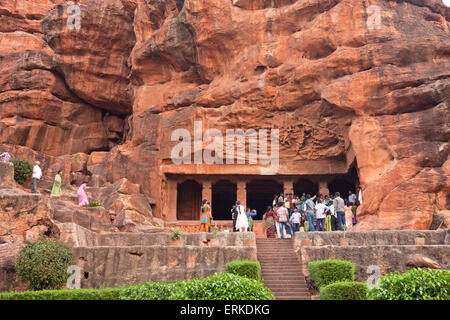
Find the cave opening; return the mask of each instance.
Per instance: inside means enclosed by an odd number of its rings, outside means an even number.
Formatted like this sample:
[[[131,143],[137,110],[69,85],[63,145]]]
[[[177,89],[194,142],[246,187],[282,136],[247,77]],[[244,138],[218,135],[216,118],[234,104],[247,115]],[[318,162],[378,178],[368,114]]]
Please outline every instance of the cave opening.
[[[214,220],[231,220],[231,207],[236,203],[237,185],[229,180],[221,180],[216,183],[212,185],[212,200],[211,204],[213,217]]]
[[[333,180],[328,183],[328,188],[331,196],[338,192],[339,192],[341,196],[344,200],[348,199],[349,191],[351,191],[356,194],[357,188],[360,184],[358,172],[356,166],[352,166],[349,170],[347,174],[343,175],[336,176]]]
[[[202,192],[202,185],[198,183],[194,180],[187,180],[182,183],[177,183],[177,212],[176,212],[178,220],[199,220],[200,215],[200,211]]]
[[[302,178],[293,184],[294,191],[294,195],[301,197],[304,193],[305,195],[309,194],[312,196],[316,195],[318,192],[318,185],[310,180]]]
[[[274,180],[253,180],[248,183],[246,187],[247,193],[247,198],[246,200],[247,208],[254,209],[257,211],[257,215],[253,220],[261,220],[268,206],[272,206],[272,202],[275,195],[280,195],[283,191],[283,185],[278,183]]]

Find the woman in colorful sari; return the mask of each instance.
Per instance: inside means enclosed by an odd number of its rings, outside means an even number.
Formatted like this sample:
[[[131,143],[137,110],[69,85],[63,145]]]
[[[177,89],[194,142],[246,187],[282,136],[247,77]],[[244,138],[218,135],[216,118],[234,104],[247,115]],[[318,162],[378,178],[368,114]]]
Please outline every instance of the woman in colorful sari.
[[[202,203],[201,211],[200,216],[201,232],[207,232],[209,231],[211,215],[211,211],[209,203],[208,204],[207,200],[203,200]]]
[[[264,226],[265,231],[266,229],[266,234],[267,238],[275,238],[276,231],[275,224],[275,215],[271,207],[269,205],[266,210],[266,212],[263,216]]]
[[[77,192],[78,199],[78,203],[80,207],[88,206],[89,202],[88,203],[88,198],[86,192],[86,185],[84,182],[79,188]]]
[[[61,184],[62,180],[61,176],[62,172],[63,171],[59,170],[56,175],[54,181],[53,188],[52,186],[51,196],[57,196],[61,195]]]

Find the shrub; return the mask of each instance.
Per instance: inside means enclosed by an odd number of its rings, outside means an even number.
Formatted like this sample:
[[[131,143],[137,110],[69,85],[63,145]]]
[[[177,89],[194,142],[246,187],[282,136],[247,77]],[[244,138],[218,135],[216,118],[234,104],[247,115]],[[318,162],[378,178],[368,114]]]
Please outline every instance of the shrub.
[[[370,289],[367,297],[372,300],[450,300],[450,270],[438,270],[414,268],[402,274],[395,272],[387,274],[380,279],[378,286]]]
[[[15,267],[21,281],[28,286],[30,290],[58,289],[62,287],[66,282],[69,276],[67,272],[68,266],[77,264],[75,258],[71,250],[65,245],[56,241],[43,240],[39,240],[33,243],[27,243],[20,253],[15,265]]]
[[[268,300],[273,299],[273,295],[271,291],[265,287],[262,283],[255,280],[224,272],[215,274],[203,279],[194,279],[190,281],[162,282],[149,282],[129,287],[122,291],[120,298],[124,300]]]
[[[121,300],[177,300],[179,297],[181,300],[184,295],[184,288],[186,284],[186,281],[175,281],[173,282],[148,282],[136,285],[131,286],[126,288],[122,291],[120,296]]]
[[[173,227],[169,230],[171,230],[170,236],[172,240],[178,240],[180,236],[181,232],[182,231],[178,228],[173,228]]]
[[[235,260],[237,261],[232,261],[226,264],[226,272],[227,272],[252,279],[254,279],[260,281],[261,279],[261,267],[259,261],[253,260]]]
[[[326,260],[321,260],[313,261],[309,262],[308,267],[310,274],[310,279],[313,283],[316,288],[328,285],[335,282],[344,281],[354,281],[354,277],[355,271],[354,264],[348,261],[342,260],[338,260],[328,259]]]
[[[189,300],[270,300],[274,298],[273,293],[260,282],[255,280],[225,272],[223,273],[216,273],[204,279],[194,279],[186,283],[184,299]]]
[[[320,288],[320,300],[366,300],[368,289],[367,284],[363,282],[347,281],[343,281],[339,282],[335,282],[328,285]]]
[[[32,175],[33,167],[31,163],[25,160],[21,159],[12,159],[11,162],[13,163],[14,167],[14,178],[17,183],[23,185],[25,181],[29,179]]]
[[[89,207],[99,207],[104,206],[100,203],[95,201],[93,201],[89,203],[88,206]]]
[[[8,292],[0,293],[0,300],[120,300],[120,294],[125,288],[107,288],[105,289],[80,289],[48,290],[35,291],[15,292]]]

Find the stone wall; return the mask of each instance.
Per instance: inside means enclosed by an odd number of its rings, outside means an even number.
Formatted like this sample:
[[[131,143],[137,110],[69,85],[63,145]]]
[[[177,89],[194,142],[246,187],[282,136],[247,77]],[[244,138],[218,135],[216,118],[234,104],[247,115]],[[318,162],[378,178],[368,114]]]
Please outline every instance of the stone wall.
[[[61,239],[73,247],[82,274],[81,287],[86,288],[93,288],[103,285],[107,287],[123,286],[141,282],[150,281],[181,280],[207,276],[225,270],[225,265],[228,261],[247,259],[256,260],[256,245],[254,233],[237,233],[221,232],[217,233],[217,238],[213,239],[212,234],[201,233],[187,234],[182,234],[177,242],[172,241],[169,234],[163,232],[150,234],[142,233],[115,233],[101,234],[95,233],[75,224],[58,224],[61,234]]]
[[[14,167],[12,163],[6,163],[0,162],[0,188],[6,188],[13,187],[15,183],[14,182]]]
[[[396,231],[360,231],[346,232],[345,236],[349,241],[349,246],[340,246],[340,240],[343,236],[343,232],[316,232],[308,233],[308,237],[312,242],[312,246],[302,245],[302,240],[306,239],[305,233],[297,233],[295,239],[295,249],[301,261],[304,274],[309,275],[307,266],[310,261],[326,259],[340,259],[350,261],[355,264],[355,277],[357,281],[366,281],[370,275],[366,272],[371,264],[379,267],[382,275],[390,272],[397,271],[402,273],[408,270],[414,265],[433,265],[441,269],[450,269],[450,229],[445,230],[427,231],[402,230]],[[425,237],[425,245],[415,245],[416,236]]]

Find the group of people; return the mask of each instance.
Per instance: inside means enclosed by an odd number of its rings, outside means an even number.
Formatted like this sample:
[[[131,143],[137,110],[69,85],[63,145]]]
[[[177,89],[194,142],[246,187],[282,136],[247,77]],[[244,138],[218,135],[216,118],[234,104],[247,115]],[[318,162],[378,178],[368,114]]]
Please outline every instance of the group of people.
[[[358,196],[349,190],[348,198],[344,200],[338,191],[331,197],[327,195],[316,195],[312,197],[310,194],[304,194],[300,197],[289,194],[283,196],[283,194],[275,195],[273,201],[272,206],[268,206],[263,218],[266,234],[268,238],[275,238],[277,234],[280,239],[287,237],[286,229],[288,229],[291,237],[303,226],[306,231],[331,231],[346,230],[352,225],[356,225],[356,212],[357,208],[362,202],[362,190],[358,187]],[[348,208],[351,212],[351,224],[347,221],[346,214]]]
[[[40,166],[41,165],[40,161],[35,161],[33,166],[31,180],[30,184],[30,188],[33,193],[38,193],[38,187],[39,183],[42,178],[42,170]],[[62,170],[58,170],[55,176],[54,181],[50,195],[56,197],[61,195],[62,179]],[[86,185],[84,182],[78,189],[77,193],[78,201],[79,206],[83,207],[88,206],[89,202],[88,203],[88,198],[86,192]],[[0,156],[0,162],[9,163],[11,160],[11,155],[7,152],[3,152]]]

